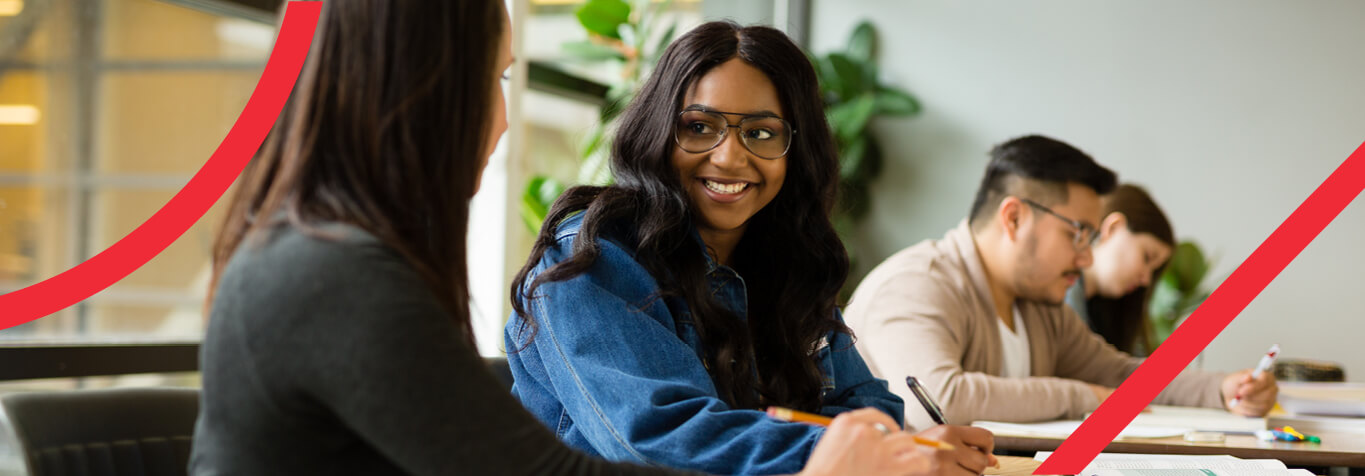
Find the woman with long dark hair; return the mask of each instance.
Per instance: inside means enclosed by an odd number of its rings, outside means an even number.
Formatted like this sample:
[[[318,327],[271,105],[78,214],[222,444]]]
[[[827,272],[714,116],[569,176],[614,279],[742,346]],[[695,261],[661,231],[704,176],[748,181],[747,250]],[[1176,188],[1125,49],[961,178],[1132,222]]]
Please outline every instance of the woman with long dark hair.
[[[778,30],[713,21],[690,31],[667,48],[650,78],[622,115],[610,158],[615,185],[571,188],[553,205],[528,260],[513,282],[512,308],[505,339],[515,380],[514,394],[572,447],[612,459],[732,474],[781,473],[800,468],[823,429],[769,419],[762,410],[770,405],[829,415],[869,406],[901,420],[903,405],[864,365],[836,308],[836,298],[849,270],[848,257],[830,222],[838,171],[837,152],[824,117],[814,70],[800,49]],[[932,452],[947,474],[979,474],[989,457],[963,443],[990,451],[991,437],[984,430],[938,427],[928,433],[956,444],[960,450]]]
[[[478,356],[470,327],[466,249],[468,206],[495,142],[507,127],[498,76],[511,64],[510,33],[502,1],[334,0],[324,3],[312,49],[292,96],[266,143],[242,178],[214,251],[214,291],[209,303],[209,327],[202,349],[203,391],[190,471],[195,475],[402,474],[552,475],[681,474],[672,470],[610,463],[570,450],[506,393]],[[920,458],[909,436],[884,436],[874,428],[894,421],[869,410],[834,421],[830,443],[821,443],[806,475],[905,474]]]
[[[1092,330],[1118,349],[1131,353],[1146,354],[1145,325],[1148,303],[1152,290],[1173,253],[1175,242],[1173,231],[1167,217],[1145,190],[1134,184],[1122,184],[1112,192],[1102,197],[1102,218],[1099,228],[1099,238],[1093,249],[1094,261],[1068,293],[1067,301],[1088,324]]]

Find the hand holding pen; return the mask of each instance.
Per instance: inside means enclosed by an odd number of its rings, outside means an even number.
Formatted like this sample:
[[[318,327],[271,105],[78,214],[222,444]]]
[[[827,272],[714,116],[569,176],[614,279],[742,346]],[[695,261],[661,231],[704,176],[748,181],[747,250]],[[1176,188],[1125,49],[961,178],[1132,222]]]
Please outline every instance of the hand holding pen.
[[[1274,405],[1279,391],[1271,370],[1280,350],[1278,345],[1273,345],[1262,358],[1254,369],[1235,373],[1225,378],[1222,385],[1222,395],[1229,411],[1246,416],[1264,416]]]
[[[988,430],[967,426],[960,426],[948,425],[941,409],[914,376],[906,376],[906,383],[912,393],[938,426],[921,432],[920,435],[963,446],[973,450],[978,454],[986,456],[991,467],[998,467],[998,460],[992,453],[994,444],[993,436]],[[970,470],[975,467],[960,461],[958,465]]]

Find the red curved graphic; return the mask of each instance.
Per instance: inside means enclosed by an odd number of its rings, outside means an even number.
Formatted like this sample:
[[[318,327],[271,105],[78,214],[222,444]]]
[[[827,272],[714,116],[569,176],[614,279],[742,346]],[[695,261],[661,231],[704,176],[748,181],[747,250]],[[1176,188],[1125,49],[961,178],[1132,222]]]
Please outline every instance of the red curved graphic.
[[[103,290],[145,264],[186,232],[222,196],[258,150],[282,109],[297,79],[310,47],[319,16],[321,3],[290,1],[287,7],[277,40],[262,76],[241,115],[208,161],[180,191],[148,220],[112,246],[86,261],[54,277],[13,292],[0,295],[0,329],[12,327],[55,313]]]
[[[1034,474],[1075,474],[1081,472],[1156,395],[1181,371],[1365,188],[1365,143],[1350,156],[1279,226],[1113,394],[1037,469]]]

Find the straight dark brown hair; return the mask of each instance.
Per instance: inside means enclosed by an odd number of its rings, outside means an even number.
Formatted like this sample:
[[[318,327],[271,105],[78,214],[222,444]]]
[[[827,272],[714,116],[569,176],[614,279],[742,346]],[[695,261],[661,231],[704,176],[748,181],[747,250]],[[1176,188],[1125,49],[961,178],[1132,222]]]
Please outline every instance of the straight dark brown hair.
[[[1086,306],[1092,330],[1120,349],[1129,352],[1146,349],[1149,341],[1146,330],[1147,310],[1152,291],[1167,265],[1163,263],[1151,276],[1151,286],[1141,287],[1121,297],[1109,298],[1098,294],[1088,299]],[[1125,183],[1120,185],[1112,192],[1102,197],[1102,217],[1115,212],[1123,213],[1126,218],[1126,227],[1132,234],[1147,233],[1174,249],[1175,241],[1172,227],[1166,216],[1146,191],[1137,185]]]
[[[325,238],[315,225],[324,222],[342,222],[361,228],[401,255],[424,279],[434,295],[466,331],[471,344],[466,248],[468,209],[486,151],[499,42],[504,34],[503,8],[497,0],[332,0],[324,2],[309,56],[289,100],[266,141],[240,179],[213,251],[213,290],[233,252],[283,222]]]

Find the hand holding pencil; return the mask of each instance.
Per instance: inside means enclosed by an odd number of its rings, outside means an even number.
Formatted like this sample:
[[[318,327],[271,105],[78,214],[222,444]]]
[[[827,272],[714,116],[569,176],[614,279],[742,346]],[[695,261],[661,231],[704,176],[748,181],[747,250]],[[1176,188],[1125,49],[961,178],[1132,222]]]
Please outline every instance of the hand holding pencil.
[[[848,428],[835,431],[842,421],[847,420],[847,426],[861,425],[864,434],[873,433],[873,441],[880,445],[892,448],[899,459],[890,473],[876,472],[876,474],[937,475],[956,475],[981,474],[988,465],[998,465],[998,461],[989,452],[993,442],[990,433],[985,430],[967,427],[939,426],[919,434],[911,434],[900,430],[890,418],[876,410],[865,409],[844,413],[833,419],[819,415],[770,406],[767,413],[777,419],[830,427],[818,445],[803,475],[812,474],[839,474],[817,471],[822,465],[816,465],[816,457],[828,440],[833,441],[847,440],[856,431]],[[960,446],[927,435],[938,435],[968,444]],[[873,426],[875,433],[866,430],[868,426]],[[850,472],[844,474],[865,474],[862,472]]]
[[[934,461],[924,455],[908,433],[900,432],[883,433],[880,429],[894,427],[896,422],[876,409],[861,409],[843,413],[833,419],[813,450],[804,468],[797,476],[828,476],[851,475],[896,476],[939,474],[933,466]],[[820,424],[807,420],[811,424]]]

